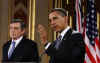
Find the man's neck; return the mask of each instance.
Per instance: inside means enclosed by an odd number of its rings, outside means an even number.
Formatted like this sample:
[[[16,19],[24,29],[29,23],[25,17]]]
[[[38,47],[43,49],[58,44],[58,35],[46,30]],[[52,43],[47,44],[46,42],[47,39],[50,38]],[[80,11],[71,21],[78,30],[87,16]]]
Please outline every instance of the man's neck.
[[[23,37],[24,36],[21,36],[17,38],[12,38],[12,40],[17,40]]]

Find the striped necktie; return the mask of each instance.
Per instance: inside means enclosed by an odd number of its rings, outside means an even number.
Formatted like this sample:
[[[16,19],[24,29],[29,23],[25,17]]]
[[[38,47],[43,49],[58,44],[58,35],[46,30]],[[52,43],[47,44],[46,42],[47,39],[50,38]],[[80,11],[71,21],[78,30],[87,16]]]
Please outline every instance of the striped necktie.
[[[15,41],[11,42],[11,47],[8,53],[8,58],[9,60],[15,48],[15,42],[13,42]]]

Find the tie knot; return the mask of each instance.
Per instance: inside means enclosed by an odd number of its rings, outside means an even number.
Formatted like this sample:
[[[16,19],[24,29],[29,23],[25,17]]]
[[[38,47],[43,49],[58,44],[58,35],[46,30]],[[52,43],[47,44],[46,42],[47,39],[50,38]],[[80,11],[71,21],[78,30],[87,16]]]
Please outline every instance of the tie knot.
[[[58,40],[61,40],[62,36],[60,35],[59,34]]]
[[[15,41],[12,41],[11,45],[12,44],[14,47],[15,45]]]

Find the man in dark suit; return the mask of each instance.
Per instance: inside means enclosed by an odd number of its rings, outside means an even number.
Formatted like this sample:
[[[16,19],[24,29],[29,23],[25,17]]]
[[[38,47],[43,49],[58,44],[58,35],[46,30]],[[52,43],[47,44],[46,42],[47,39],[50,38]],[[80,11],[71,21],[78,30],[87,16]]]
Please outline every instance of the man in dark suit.
[[[45,47],[45,51],[48,55],[49,57],[50,55],[50,63],[83,63],[84,61],[85,50],[85,46],[81,33],[77,32],[72,30],[70,26],[68,26],[68,17],[65,10],[61,8],[56,8],[52,10],[51,11],[49,14],[49,19],[51,27],[53,30],[60,33],[58,38],[54,41],[51,43],[48,42],[47,38],[47,34],[46,29],[43,25],[39,24],[38,27],[38,31],[40,34],[40,38],[42,43]]]
[[[11,40],[10,40],[4,44],[3,49],[3,59],[1,60],[5,63],[6,61],[7,63],[10,62],[14,63],[15,62],[29,62],[38,63],[39,61],[38,51],[36,42],[35,42],[24,37],[26,25],[25,24],[22,20],[21,22],[21,19],[17,19],[13,21],[10,23],[10,36]]]

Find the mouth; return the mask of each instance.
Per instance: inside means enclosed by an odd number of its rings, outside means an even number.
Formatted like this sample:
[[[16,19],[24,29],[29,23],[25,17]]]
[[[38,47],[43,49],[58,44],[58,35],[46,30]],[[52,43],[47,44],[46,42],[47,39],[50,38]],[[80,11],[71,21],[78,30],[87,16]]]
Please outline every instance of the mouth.
[[[53,26],[52,28],[55,32],[57,30],[57,26]]]
[[[17,35],[15,34],[11,34],[13,37]]]

